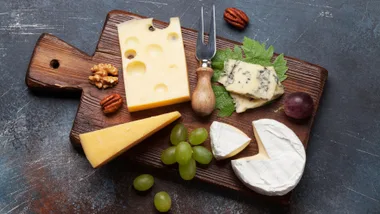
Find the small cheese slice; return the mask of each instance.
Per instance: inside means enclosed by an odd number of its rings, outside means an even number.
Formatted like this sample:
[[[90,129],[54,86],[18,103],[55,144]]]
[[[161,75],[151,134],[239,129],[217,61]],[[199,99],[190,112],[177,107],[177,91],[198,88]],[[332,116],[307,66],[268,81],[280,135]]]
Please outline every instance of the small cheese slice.
[[[257,99],[261,99],[270,100],[273,96],[277,85],[278,79],[276,72],[272,66],[265,67],[260,65],[248,63],[240,61],[230,59],[225,62],[224,67],[224,71],[225,73],[218,81],[224,85],[227,91],[253,98]]]
[[[80,141],[86,156],[92,166],[96,168],[105,164],[140,142],[179,118],[182,115],[177,111],[169,113],[134,121],[87,133],[79,135]]]
[[[233,170],[239,179],[249,188],[261,194],[271,196],[278,195],[276,196],[284,195],[291,191],[299,182],[303,173],[306,161],[306,156],[304,146],[295,133],[289,128],[283,124],[275,120],[269,119],[260,119],[262,120],[253,121],[254,132],[259,148],[259,154],[249,157],[233,160],[231,162]]]
[[[229,158],[237,154],[247,147],[251,140],[245,133],[238,129],[228,124],[219,122],[214,120],[210,128],[210,135],[212,151],[214,157],[218,160]]]
[[[259,99],[255,99],[251,98],[241,95],[233,93],[230,94],[234,101],[236,110],[237,113],[241,113],[246,111],[246,110],[260,107],[266,104],[270,101],[274,100],[278,98],[283,94],[284,94],[284,87],[283,87],[280,82],[277,86],[273,96],[270,100]]]
[[[170,18],[170,25],[163,29],[154,28],[152,21],[152,17],[148,19],[134,19],[117,25],[123,69],[124,82],[128,109],[130,112],[142,110],[188,101],[190,100],[190,94],[188,76],[184,47],[179,18]]]

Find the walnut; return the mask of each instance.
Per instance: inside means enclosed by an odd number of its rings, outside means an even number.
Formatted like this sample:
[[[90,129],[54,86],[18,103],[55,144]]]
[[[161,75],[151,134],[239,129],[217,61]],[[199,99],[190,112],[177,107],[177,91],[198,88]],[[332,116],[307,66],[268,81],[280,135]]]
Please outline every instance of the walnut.
[[[108,76],[106,75],[117,76],[118,74],[118,69],[114,66],[111,64],[107,64],[101,63],[97,65],[94,65],[91,69],[91,71],[95,74],[97,74],[101,76]]]
[[[118,82],[118,76],[117,78],[118,73],[118,69],[114,66],[110,64],[105,64],[101,63],[97,65],[94,65],[91,69],[92,73],[93,71],[93,75],[89,77],[90,83],[93,84],[100,89],[102,88],[104,89],[115,86]]]
[[[107,76],[103,77],[98,75],[93,75],[95,76],[89,76],[89,78],[90,82],[100,89],[102,88],[104,89],[115,86],[118,82],[118,77]]]

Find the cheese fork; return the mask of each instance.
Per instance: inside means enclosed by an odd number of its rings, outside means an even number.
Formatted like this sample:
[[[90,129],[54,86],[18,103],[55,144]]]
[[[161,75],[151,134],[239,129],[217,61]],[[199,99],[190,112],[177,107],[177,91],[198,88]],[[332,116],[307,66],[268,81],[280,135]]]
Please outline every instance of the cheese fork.
[[[213,70],[211,67],[211,59],[215,56],[216,50],[216,36],[215,13],[215,5],[213,5],[212,12],[212,16],[211,20],[208,40],[208,44],[205,44],[204,39],[204,29],[203,6],[201,9],[201,17],[199,23],[198,35],[196,47],[196,57],[200,64],[200,67],[196,70],[198,78],[197,84],[192,96],[192,109],[198,114],[202,116],[206,116],[211,114],[215,107],[215,96],[211,86],[211,78],[213,75]]]

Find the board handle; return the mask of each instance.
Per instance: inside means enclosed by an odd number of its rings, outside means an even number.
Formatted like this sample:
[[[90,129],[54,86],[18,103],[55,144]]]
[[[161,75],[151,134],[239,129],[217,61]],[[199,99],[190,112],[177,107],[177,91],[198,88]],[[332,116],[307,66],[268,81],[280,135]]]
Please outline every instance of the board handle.
[[[211,78],[213,75],[213,69],[210,67],[200,67],[196,70],[198,78],[198,79],[196,87],[193,93],[191,102],[192,106],[192,108],[197,114],[201,116],[205,116],[210,115],[213,111],[215,107],[215,97],[211,84]]]
[[[91,57],[60,39],[50,34],[42,34],[37,42],[30,62],[25,81],[28,87],[32,89],[54,89],[60,91],[81,91],[83,85],[88,83],[88,78],[91,74],[91,68],[93,65]]]

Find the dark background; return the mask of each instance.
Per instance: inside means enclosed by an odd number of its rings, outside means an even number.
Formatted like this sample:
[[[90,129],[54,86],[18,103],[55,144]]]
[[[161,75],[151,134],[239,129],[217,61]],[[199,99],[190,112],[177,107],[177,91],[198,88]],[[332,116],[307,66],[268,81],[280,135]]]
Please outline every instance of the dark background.
[[[289,0],[187,1],[183,0],[151,1],[107,1],[89,0],[85,1],[71,0],[59,1],[37,0],[1,0],[0,5],[0,213],[76,212],[107,213],[149,213],[154,211],[152,200],[155,192],[166,189],[172,197],[172,213],[267,213],[275,211],[271,205],[195,182],[187,183],[162,177],[157,178],[153,190],[145,195],[136,194],[131,185],[134,177],[148,171],[119,159],[97,170],[93,170],[85,157],[73,149],[69,141],[69,134],[79,102],[79,98],[63,98],[55,95],[39,96],[29,92],[24,82],[25,75],[35,43],[41,33],[46,32],[51,33],[70,43],[89,54],[93,53],[107,13],[114,9],[124,10],[165,21],[174,16],[179,16],[183,27],[196,28],[200,7],[204,5],[209,16],[212,3],[216,3],[217,35],[240,42],[244,36],[274,45],[276,52],[321,65],[330,72],[312,132],[307,152],[308,158],[303,178],[295,190],[288,211],[296,213],[380,213],[380,88],[378,84],[380,77],[380,1],[370,0]],[[236,7],[244,10],[252,20],[245,32],[239,32],[226,25],[222,17],[225,7]]]

